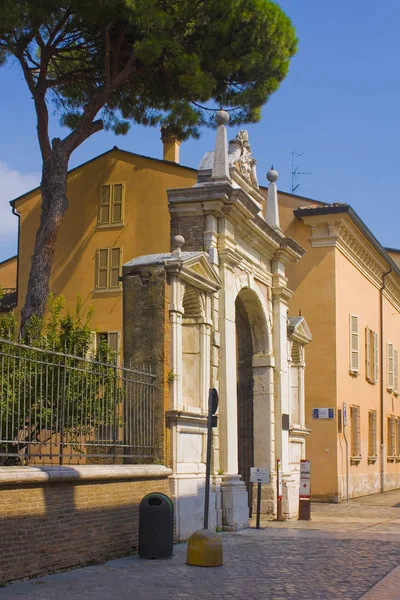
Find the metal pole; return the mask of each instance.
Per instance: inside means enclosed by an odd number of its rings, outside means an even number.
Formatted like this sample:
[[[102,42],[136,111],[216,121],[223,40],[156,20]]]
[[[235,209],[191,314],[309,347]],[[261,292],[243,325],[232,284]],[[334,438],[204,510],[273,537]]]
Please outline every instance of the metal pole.
[[[281,480],[280,482],[281,476],[281,463],[280,459],[277,459],[277,520],[279,521],[283,521],[282,510],[282,499]]]
[[[262,483],[258,482],[257,493],[257,508],[256,527],[258,529],[260,529],[260,519],[261,499],[261,484]]]
[[[205,492],[204,517],[204,529],[208,529],[209,511],[210,482],[211,466],[211,460],[212,438],[212,417],[211,394],[210,390],[208,401],[208,409],[207,432],[207,444],[206,467]]]
[[[346,501],[348,504],[349,500],[349,448],[348,439],[346,433],[346,427],[347,427],[346,423],[343,423],[343,433],[345,442],[346,450],[345,454],[346,456]]]

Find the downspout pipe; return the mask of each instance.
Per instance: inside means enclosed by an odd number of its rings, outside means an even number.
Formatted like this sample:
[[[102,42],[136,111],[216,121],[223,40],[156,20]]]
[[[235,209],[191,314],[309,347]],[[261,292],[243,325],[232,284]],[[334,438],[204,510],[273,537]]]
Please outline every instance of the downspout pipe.
[[[20,253],[20,214],[16,209],[14,205],[12,205],[12,214],[15,215],[18,219],[18,223],[17,244],[17,262],[16,283],[16,294],[17,304],[18,306],[18,302],[19,280],[19,275]]]
[[[381,493],[384,493],[385,489],[385,459],[384,428],[384,379],[385,375],[384,368],[384,327],[383,304],[384,299],[383,294],[386,284],[386,277],[393,271],[391,266],[388,271],[383,274],[382,279],[382,285],[380,289],[380,338],[381,342],[380,353],[380,428],[380,460],[381,464],[380,483]]]

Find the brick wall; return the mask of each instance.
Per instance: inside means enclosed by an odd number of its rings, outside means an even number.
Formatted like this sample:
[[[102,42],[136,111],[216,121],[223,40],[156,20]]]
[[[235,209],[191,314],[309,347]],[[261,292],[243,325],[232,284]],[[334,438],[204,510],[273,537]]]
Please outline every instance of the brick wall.
[[[183,216],[171,215],[171,250],[174,250],[176,245],[174,241],[174,237],[179,234],[185,238],[185,244],[183,247],[183,251],[204,251],[204,241],[205,219],[204,215],[194,216]]]
[[[147,493],[158,491],[169,495],[168,478],[124,480],[59,481],[28,484],[0,485],[0,581],[7,581],[44,574],[53,571],[136,551],[138,543],[138,507],[141,500]]]

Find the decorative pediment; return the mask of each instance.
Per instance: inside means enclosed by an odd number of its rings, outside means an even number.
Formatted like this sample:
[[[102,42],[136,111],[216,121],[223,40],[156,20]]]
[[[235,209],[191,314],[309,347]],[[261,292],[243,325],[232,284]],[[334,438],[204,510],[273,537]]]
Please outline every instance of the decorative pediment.
[[[187,253],[192,255],[187,258],[181,258],[179,271],[178,275],[180,279],[189,285],[201,290],[212,293],[218,291],[221,287],[221,281],[211,265],[208,256],[205,252],[199,252],[197,253]],[[165,263],[167,272],[175,268],[171,260]]]
[[[310,330],[303,316],[299,316],[297,317],[288,317],[288,325],[287,329],[288,337],[291,341],[295,341],[303,345],[309,343],[312,339],[312,335]]]

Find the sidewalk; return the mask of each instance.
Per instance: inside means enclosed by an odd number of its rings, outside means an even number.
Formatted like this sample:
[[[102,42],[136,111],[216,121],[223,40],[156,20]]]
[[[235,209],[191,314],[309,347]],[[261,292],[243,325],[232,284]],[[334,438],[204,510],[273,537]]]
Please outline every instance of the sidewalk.
[[[175,545],[173,559],[148,561],[135,557],[122,558],[99,565],[87,567],[11,585],[0,590],[0,599],[39,600],[99,600],[208,599],[213,598],[251,600],[399,600],[400,594],[400,490],[386,494],[353,501],[348,505],[312,504],[312,521],[264,522],[265,530],[250,529],[237,533],[223,534],[224,566],[217,568],[198,568],[185,565],[186,544]]]

